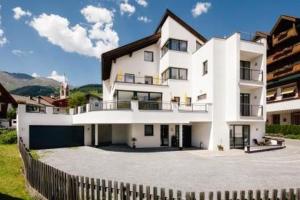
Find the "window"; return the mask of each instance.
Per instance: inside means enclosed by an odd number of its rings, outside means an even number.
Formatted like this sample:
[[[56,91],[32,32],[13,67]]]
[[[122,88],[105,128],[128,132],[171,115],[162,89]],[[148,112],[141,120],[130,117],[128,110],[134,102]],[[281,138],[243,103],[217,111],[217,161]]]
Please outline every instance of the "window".
[[[208,61],[204,61],[206,62],[203,62],[203,75],[207,74],[208,72]]]
[[[151,76],[145,76],[145,84],[153,84],[153,77]]]
[[[147,136],[153,136],[154,135],[153,130],[153,125],[145,125],[144,128],[144,135]]]
[[[198,100],[203,100],[207,98],[207,94],[205,93],[206,94],[202,94],[197,97]]]
[[[161,50],[161,54],[163,54],[160,56],[166,55],[165,54],[169,49],[172,50],[178,51],[187,52],[187,49],[188,45],[187,41],[174,39],[169,39],[162,48]]]
[[[272,115],[272,123],[275,124],[280,124],[280,114],[276,114]]]
[[[135,78],[134,74],[131,74],[125,73],[125,77],[124,81],[127,83],[134,83],[135,82]]]
[[[201,45],[197,40],[196,42],[196,51],[202,47],[202,43]]]
[[[295,97],[296,93],[297,95],[296,90],[296,86],[294,85],[292,86],[288,86],[281,88],[281,94],[283,99],[287,98],[291,98]]]
[[[180,97],[174,97],[174,101],[178,103],[179,106],[180,103]]]
[[[185,101],[186,105],[187,106],[191,106],[192,99],[190,98],[192,97],[186,97],[186,103]]]
[[[188,73],[187,69],[171,67],[169,67],[169,68],[165,70],[162,74],[162,78],[164,82],[165,81],[169,79],[183,80],[187,80]]]
[[[295,112],[297,113],[291,113],[291,120],[293,125],[300,125],[300,112]]]
[[[144,61],[151,62],[153,62],[154,61],[153,52],[149,51],[144,51]]]

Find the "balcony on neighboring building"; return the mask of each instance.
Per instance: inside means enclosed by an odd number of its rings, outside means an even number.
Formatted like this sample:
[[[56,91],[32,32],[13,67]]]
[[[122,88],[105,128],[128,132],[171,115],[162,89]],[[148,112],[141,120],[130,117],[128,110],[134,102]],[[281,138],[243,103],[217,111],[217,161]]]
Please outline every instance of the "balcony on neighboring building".
[[[295,63],[297,64],[289,65],[288,65],[284,67],[271,72],[267,74],[267,81],[268,81],[279,78],[283,77],[300,72],[300,63]]]
[[[277,36],[273,35],[272,38],[272,42],[273,46],[274,46],[290,38],[298,36],[298,34],[295,26],[293,26],[293,27],[276,35]]]
[[[298,43],[294,45],[283,49],[284,50],[279,51],[268,57],[267,62],[268,65],[272,64],[278,61],[286,58],[293,55],[300,53],[300,43]]]

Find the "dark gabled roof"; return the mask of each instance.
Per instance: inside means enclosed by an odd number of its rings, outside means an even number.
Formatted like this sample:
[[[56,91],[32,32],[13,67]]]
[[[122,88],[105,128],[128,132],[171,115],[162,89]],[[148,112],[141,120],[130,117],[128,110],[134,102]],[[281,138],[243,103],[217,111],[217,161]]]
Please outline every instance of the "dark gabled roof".
[[[11,95],[4,87],[0,82],[0,93],[3,95],[0,95],[1,96],[3,96],[4,97],[5,103],[10,103],[14,105],[12,106],[17,106],[17,102],[15,100]]]
[[[114,60],[120,57],[131,53],[138,50],[146,47],[153,44],[157,43],[157,41],[161,38],[160,29],[163,24],[167,18],[167,17],[171,17],[189,31],[196,37],[200,40],[204,42],[208,40],[196,31],[190,26],[177,16],[169,10],[167,9],[159,24],[159,25],[156,29],[154,34],[136,41],[120,47],[107,52],[103,53],[101,57],[102,67],[102,80],[106,80],[109,79],[113,60]]]
[[[282,15],[277,19],[277,20],[275,24],[270,32],[270,35],[272,35],[282,20],[286,20],[294,22],[299,21],[300,19],[294,16]]]
[[[129,54],[133,52],[146,47],[153,44],[157,43],[157,42],[160,38],[160,33],[155,33],[157,34],[154,34],[136,41],[120,47],[107,52],[102,54],[102,59],[101,57],[102,63],[102,79],[105,80],[109,78],[110,77],[110,73],[113,60],[125,55]]]
[[[254,36],[252,40],[255,41],[261,38],[266,38],[266,39],[271,35],[269,33],[265,32],[257,31]]]
[[[196,37],[200,40],[204,42],[204,44],[207,40],[206,38],[199,33],[193,28],[172,12],[168,9],[167,9],[158,26],[155,31],[155,33],[158,33],[160,30],[162,26],[168,17],[171,17],[173,19],[185,28],[190,32]]]

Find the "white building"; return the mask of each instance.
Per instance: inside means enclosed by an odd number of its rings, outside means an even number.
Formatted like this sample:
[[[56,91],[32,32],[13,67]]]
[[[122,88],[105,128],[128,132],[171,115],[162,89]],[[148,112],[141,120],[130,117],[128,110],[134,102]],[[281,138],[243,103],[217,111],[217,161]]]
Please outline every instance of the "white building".
[[[192,147],[200,147],[204,149],[215,150],[222,146],[225,150],[232,148],[242,148],[247,145],[251,145],[254,138],[259,140],[264,136],[266,115],[265,111],[266,59],[266,43],[264,38],[257,42],[243,41],[238,33],[225,39],[213,38],[208,41],[191,27],[171,12],[167,10],[158,27],[153,35],[102,54],[103,103],[99,105],[90,104],[72,111],[70,115],[55,115],[50,107],[42,119],[40,113],[27,113],[24,106],[19,106],[18,133],[31,148],[45,148],[54,146],[73,145],[77,142],[78,145],[125,144],[139,148],[167,146]],[[60,133],[61,138],[52,135],[56,133]]]

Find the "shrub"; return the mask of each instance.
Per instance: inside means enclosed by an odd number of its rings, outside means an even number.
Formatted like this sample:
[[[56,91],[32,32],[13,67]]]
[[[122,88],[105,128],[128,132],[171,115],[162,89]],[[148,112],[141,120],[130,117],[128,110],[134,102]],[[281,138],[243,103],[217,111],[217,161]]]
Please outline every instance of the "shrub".
[[[0,144],[16,144],[17,142],[17,134],[15,130],[4,130],[6,131],[2,131],[2,133],[0,135]]]
[[[285,136],[290,135],[288,136],[295,135],[300,136],[300,126],[298,125],[266,125],[266,133],[279,134],[283,135],[284,136]]]

